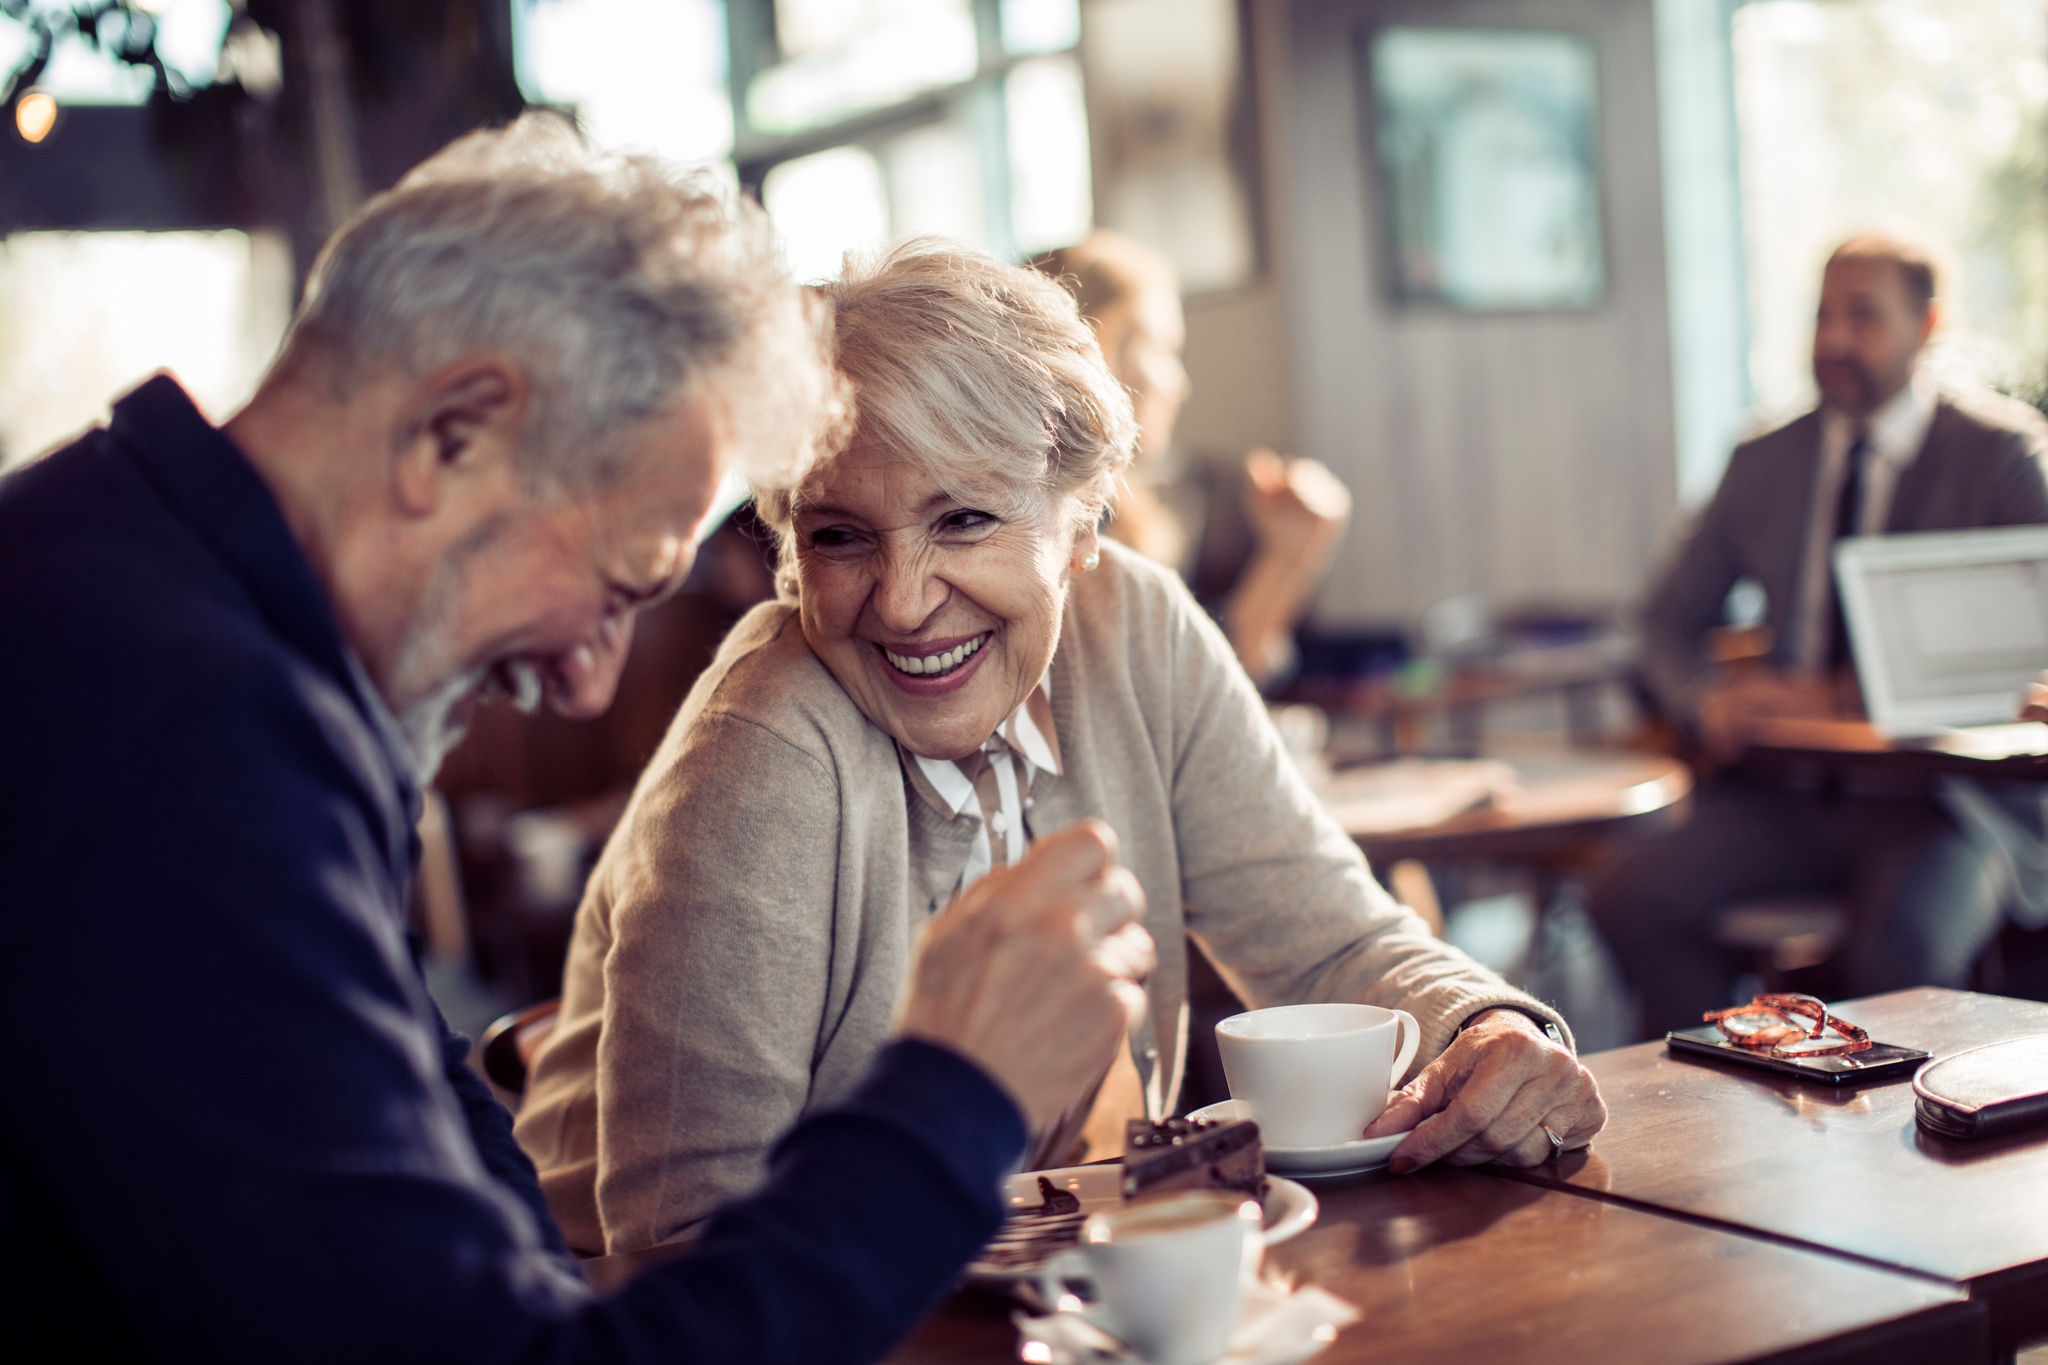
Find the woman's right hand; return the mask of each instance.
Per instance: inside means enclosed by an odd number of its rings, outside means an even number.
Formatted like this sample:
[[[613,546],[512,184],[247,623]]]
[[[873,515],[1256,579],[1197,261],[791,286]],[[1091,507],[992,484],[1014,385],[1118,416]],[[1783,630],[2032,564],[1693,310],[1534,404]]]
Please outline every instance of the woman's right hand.
[[[951,1048],[977,1064],[1010,1093],[1033,1130],[1046,1128],[1097,1081],[1147,1005],[1142,983],[1156,962],[1153,942],[1140,923],[1145,897],[1135,877],[1117,862],[1117,837],[1106,824],[1088,819],[1038,840],[1019,862],[984,876],[927,924],[899,1022],[899,1033]]]

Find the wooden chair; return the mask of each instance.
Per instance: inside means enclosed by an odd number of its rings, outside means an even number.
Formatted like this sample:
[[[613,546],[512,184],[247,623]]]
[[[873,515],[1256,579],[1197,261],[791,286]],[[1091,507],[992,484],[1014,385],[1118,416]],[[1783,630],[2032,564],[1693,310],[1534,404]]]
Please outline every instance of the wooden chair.
[[[560,1010],[560,1000],[557,996],[500,1017],[489,1026],[478,1042],[484,1074],[496,1086],[513,1096],[523,1095],[532,1058],[554,1030]]]
[[[421,845],[420,863],[413,887],[415,907],[429,954],[446,964],[470,964],[472,948],[467,908],[462,887],[453,827],[447,801],[436,788],[428,788],[423,795],[422,811],[417,830]]]

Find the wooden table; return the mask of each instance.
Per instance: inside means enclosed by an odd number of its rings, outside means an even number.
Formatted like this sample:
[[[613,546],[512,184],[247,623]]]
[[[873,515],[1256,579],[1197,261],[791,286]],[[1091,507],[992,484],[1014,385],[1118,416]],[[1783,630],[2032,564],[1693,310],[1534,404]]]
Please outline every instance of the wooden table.
[[[1379,735],[1379,752],[1385,755],[1415,753],[1421,748],[1426,723],[1440,715],[1446,720],[1450,745],[1456,752],[1475,753],[1482,743],[1486,708],[1502,702],[1553,692],[1564,696],[1568,729],[1575,738],[1588,739],[1599,734],[1599,691],[1628,677],[1634,666],[1634,648],[1626,636],[1611,634],[1571,644],[1514,648],[1494,657],[1437,668],[1425,665],[1420,679],[1415,673],[1381,674],[1366,678],[1305,677],[1287,691],[1286,699],[1307,702],[1374,727]]]
[[[1455,1362],[1700,1365],[1730,1361],[1972,1360],[1984,1355],[1984,1314],[1956,1286],[1473,1171],[1431,1170],[1409,1177],[1368,1177],[1351,1184],[1319,1187],[1322,1213],[1315,1227],[1270,1252],[1271,1262],[1354,1303],[1364,1315],[1316,1359],[1317,1365],[1451,1365]],[[994,1365],[1017,1359],[1009,1304],[992,1296],[970,1293],[951,1301],[889,1358],[890,1365]]]
[[[1933,1138],[1916,1128],[1910,1084],[1896,1082],[1843,1090],[1672,1057],[1658,1042],[1588,1056],[1610,1108],[1611,1122],[1589,1151],[1519,1178],[1757,1232],[1966,1285],[1987,1310],[1992,1343],[2001,1353],[2048,1335],[2048,1133],[1973,1144]],[[2048,1031],[2048,1004],[1925,987],[1841,1004],[1839,1012],[1883,1041],[1918,1047],[1939,1055],[2008,1037]]]
[[[1515,769],[1516,787],[1493,803],[1420,828],[1351,827],[1346,830],[1377,866],[1408,858],[1495,860],[1537,865],[1568,864],[1581,860],[1594,844],[1617,836],[1667,827],[1681,818],[1692,784],[1689,770],[1677,760],[1651,753],[1537,744],[1502,747],[1490,753]]]
[[[1924,1136],[1913,1123],[1910,1086],[1897,1082],[1840,1090],[1673,1058],[1659,1042],[1589,1056],[1613,1117],[1590,1151],[1535,1170],[1441,1170],[1318,1186],[1318,1224],[1270,1254],[1274,1264],[1356,1303],[1364,1317],[1317,1360],[1333,1365],[1460,1362],[1967,1361],[2003,1356],[2048,1334],[2048,1134],[1970,1145]],[[1841,1012],[1880,1039],[1945,1052],[2048,1028],[2048,1004],[1924,988],[1844,1004]],[[1012,1361],[1016,1344],[1006,1301],[969,1292],[948,1302],[890,1358],[892,1365]],[[641,1258],[585,1267],[600,1284],[617,1284]]]
[[[1957,731],[1922,741],[1890,741],[1864,720],[1785,718],[1770,722],[1738,761],[1743,769],[1769,775],[1789,770],[1881,773],[1887,776],[1930,780],[1951,775],[2048,783],[2048,752],[2008,752],[2003,746],[1986,747],[1978,741],[2001,738],[2010,732],[2048,751],[2048,728],[2037,725],[2003,727],[1979,732]]]

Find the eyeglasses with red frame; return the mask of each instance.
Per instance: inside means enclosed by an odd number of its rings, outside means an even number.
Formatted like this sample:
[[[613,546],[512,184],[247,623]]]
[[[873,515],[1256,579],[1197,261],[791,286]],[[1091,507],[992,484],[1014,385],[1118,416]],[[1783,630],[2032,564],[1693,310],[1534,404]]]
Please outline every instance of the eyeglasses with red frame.
[[[1854,1054],[1872,1046],[1868,1032],[1830,1013],[1824,1002],[1810,995],[1785,993],[1760,994],[1747,1004],[1704,1013],[1703,1019],[1712,1023],[1735,1045],[1781,1058],[1802,1058]]]

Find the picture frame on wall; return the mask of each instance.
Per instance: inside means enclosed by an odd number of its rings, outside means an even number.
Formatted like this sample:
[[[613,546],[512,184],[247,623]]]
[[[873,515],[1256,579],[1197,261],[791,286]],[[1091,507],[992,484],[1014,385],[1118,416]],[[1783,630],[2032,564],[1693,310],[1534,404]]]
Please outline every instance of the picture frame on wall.
[[[1474,311],[1570,310],[1596,307],[1605,294],[1598,122],[1598,75],[1593,44],[1586,35],[1567,31],[1388,26],[1361,30],[1357,39],[1364,140],[1376,160],[1387,279],[1397,302]]]

